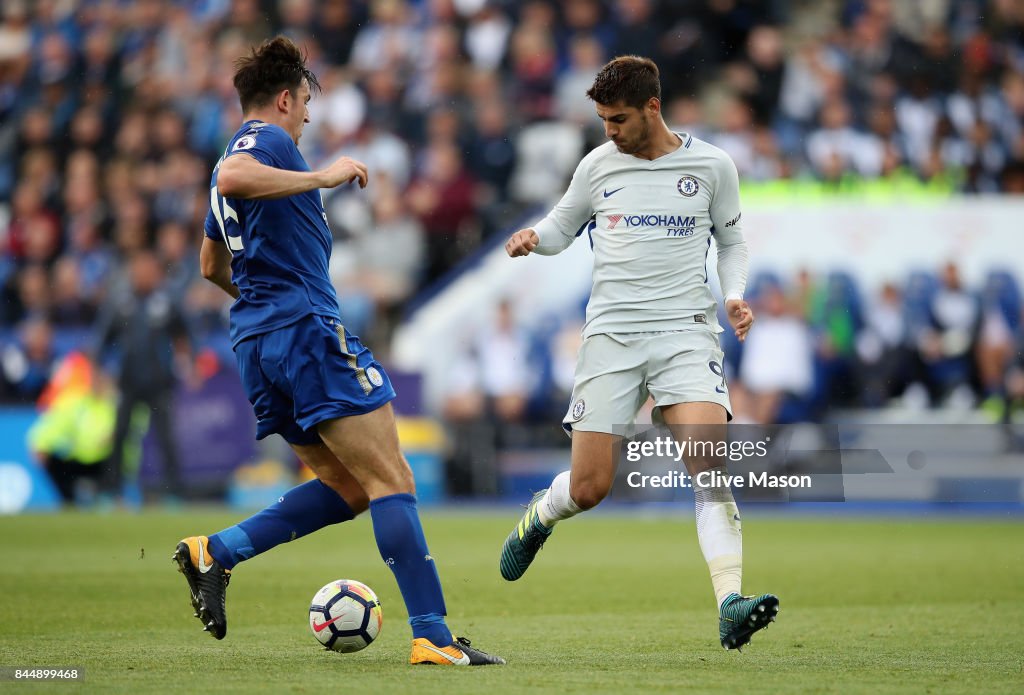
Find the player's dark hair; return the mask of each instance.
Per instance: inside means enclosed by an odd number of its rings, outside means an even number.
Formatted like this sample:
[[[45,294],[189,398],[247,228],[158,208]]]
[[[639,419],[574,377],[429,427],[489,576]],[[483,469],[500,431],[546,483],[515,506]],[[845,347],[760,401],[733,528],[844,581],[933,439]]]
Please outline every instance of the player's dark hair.
[[[305,57],[296,44],[286,37],[279,36],[265,42],[258,47],[253,47],[248,54],[238,59],[235,63],[234,85],[238,93],[243,113],[265,105],[282,91],[287,89],[295,96],[303,78],[307,80],[311,91],[320,91],[321,87],[316,77],[306,66]]]
[[[611,105],[621,101],[627,106],[641,109],[651,97],[661,99],[661,89],[658,66],[651,59],[634,55],[626,55],[615,58],[602,67],[595,78],[593,85],[585,94],[598,105]]]

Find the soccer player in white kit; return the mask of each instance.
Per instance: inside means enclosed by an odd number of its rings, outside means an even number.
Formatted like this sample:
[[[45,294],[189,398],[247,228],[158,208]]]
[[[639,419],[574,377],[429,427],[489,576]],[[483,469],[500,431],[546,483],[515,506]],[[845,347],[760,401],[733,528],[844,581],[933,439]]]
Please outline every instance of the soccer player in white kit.
[[[624,426],[631,423],[649,396],[655,400],[654,421],[666,423],[678,440],[721,440],[731,410],[718,335],[716,304],[708,284],[706,262],[712,236],[716,239],[719,275],[729,321],[738,339],[743,341],[755,318],[744,297],[749,255],[742,235],[737,170],[727,153],[688,134],[672,132],[662,118],[659,72],[653,60],[623,55],[603,66],[588,93],[610,139],[582,159],[563,198],[543,220],[512,235],[505,246],[509,256],[554,255],[566,249],[579,235],[589,234],[594,253],[593,285],[577,363],[573,393],[563,425],[572,436],[571,469],[556,476],[549,489],[537,493],[503,547],[499,570],[509,582],[521,578],[557,523],[596,506],[611,490]],[[720,615],[720,642],[728,650],[748,644],[751,635],[774,620],[780,604],[775,595],[745,596],[741,593],[742,552],[740,518],[730,487],[694,483],[699,543],[709,567]],[[709,470],[724,473],[724,463],[714,456],[686,458],[689,475]]]

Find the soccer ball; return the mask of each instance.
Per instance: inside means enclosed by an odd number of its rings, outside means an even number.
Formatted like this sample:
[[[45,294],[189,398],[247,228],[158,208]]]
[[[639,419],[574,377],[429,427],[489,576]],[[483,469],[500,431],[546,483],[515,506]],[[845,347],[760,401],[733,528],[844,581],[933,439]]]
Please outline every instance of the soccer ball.
[[[378,635],[382,625],[382,612],[380,602],[375,594],[369,587],[355,580],[339,579],[326,584],[313,597],[309,612],[310,628],[315,638],[327,648],[339,652],[348,653],[365,649]]]

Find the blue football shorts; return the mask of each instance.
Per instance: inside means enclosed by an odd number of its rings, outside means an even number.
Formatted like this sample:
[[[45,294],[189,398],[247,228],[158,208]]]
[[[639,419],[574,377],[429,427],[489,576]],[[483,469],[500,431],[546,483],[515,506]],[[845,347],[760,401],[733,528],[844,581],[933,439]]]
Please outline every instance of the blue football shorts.
[[[303,445],[321,442],[315,426],[325,420],[368,413],[384,405],[396,397],[387,373],[355,335],[349,335],[336,319],[310,314],[292,324],[242,340],[234,347],[243,385],[257,417],[257,440],[278,432],[290,443]]]

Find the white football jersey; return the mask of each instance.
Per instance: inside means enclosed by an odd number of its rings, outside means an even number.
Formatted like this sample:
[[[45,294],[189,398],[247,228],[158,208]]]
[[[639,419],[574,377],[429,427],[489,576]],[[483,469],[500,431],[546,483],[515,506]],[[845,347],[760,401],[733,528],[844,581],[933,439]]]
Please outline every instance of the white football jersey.
[[[747,276],[747,248],[742,236],[737,169],[725,151],[684,133],[679,133],[682,143],[676,151],[650,161],[619,152],[612,141],[595,148],[580,162],[565,195],[547,216],[533,227],[541,240],[534,252],[549,256],[563,251],[579,236],[588,236],[594,252],[593,287],[588,305],[584,336],[602,333],[630,333],[700,328],[720,332],[714,298],[708,284],[706,262],[713,234],[719,253],[719,274],[725,298],[742,298]]]

